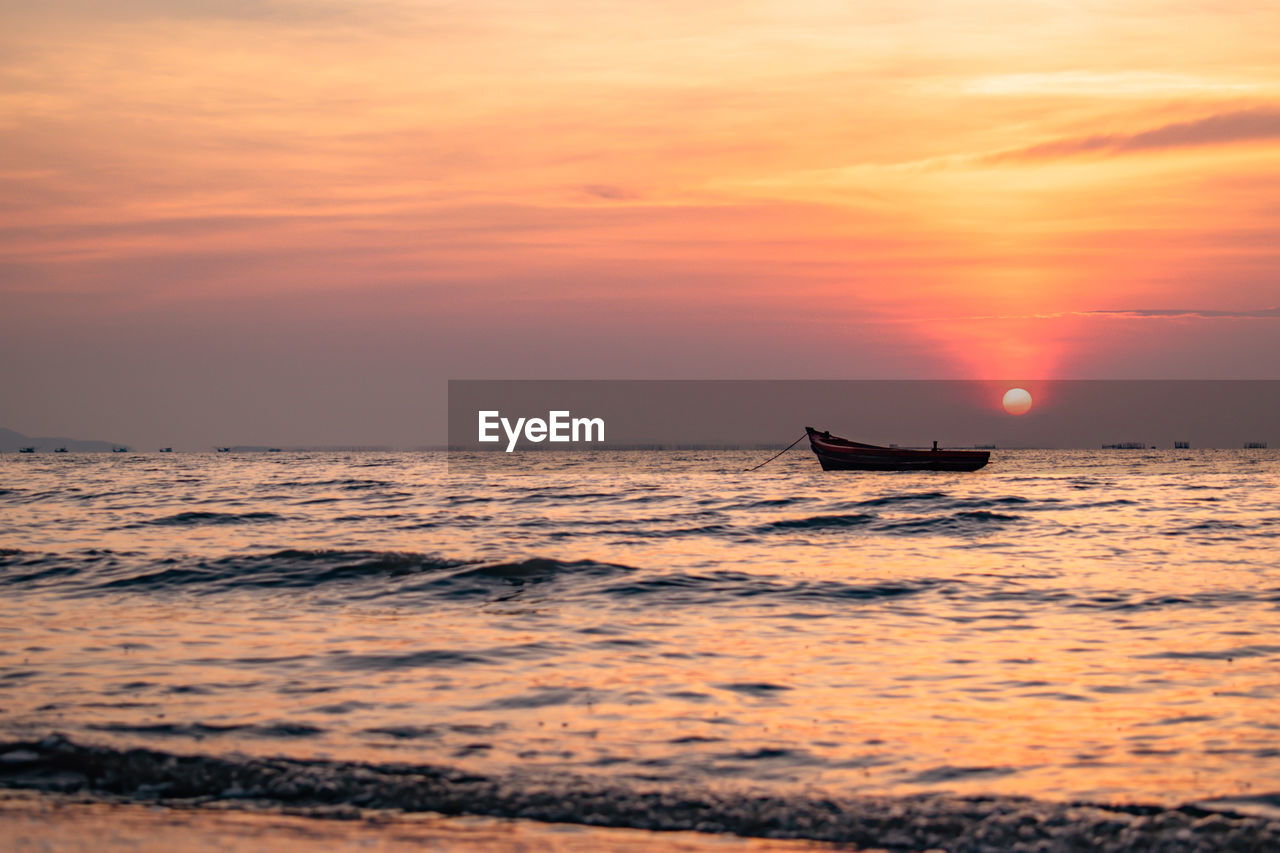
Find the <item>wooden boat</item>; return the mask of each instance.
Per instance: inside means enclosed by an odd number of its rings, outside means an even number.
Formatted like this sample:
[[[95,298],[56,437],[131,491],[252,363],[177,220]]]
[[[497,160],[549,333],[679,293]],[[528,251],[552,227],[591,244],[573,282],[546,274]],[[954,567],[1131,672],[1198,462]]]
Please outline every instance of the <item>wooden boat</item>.
[[[985,466],[989,462],[990,451],[937,449],[936,441],[932,450],[885,447],[855,442],[807,427],[806,431],[813,450],[824,470],[902,471],[907,470],[972,471]]]

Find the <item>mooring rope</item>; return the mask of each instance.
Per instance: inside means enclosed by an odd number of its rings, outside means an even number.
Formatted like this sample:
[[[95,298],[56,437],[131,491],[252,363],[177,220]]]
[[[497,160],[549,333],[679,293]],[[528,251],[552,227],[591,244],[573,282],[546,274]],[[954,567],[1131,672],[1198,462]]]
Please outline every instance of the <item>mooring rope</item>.
[[[795,446],[802,440],[807,437],[808,433],[806,432],[784,449],[766,461],[756,466],[745,470],[745,472],[749,472],[754,471],[773,461]]]

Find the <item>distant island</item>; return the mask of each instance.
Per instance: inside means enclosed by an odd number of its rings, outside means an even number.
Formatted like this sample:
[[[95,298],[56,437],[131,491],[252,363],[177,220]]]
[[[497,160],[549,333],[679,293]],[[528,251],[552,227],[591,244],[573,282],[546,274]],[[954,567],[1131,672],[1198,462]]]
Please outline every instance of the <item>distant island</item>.
[[[30,447],[36,453],[71,452],[102,453],[115,452],[154,452],[146,448],[140,448],[121,442],[79,439],[57,436],[53,437],[31,436],[6,428],[0,428],[0,453],[16,453]],[[289,446],[249,445],[232,445],[203,448],[205,452],[258,453],[313,452],[388,451],[394,448],[376,445]],[[171,446],[155,448],[155,452],[175,452]]]
[[[0,428],[0,452],[11,453],[27,447],[34,447],[36,452],[54,452],[63,447],[69,452],[109,452],[125,445],[118,442],[76,439],[67,437],[52,437],[30,436],[5,428]]]

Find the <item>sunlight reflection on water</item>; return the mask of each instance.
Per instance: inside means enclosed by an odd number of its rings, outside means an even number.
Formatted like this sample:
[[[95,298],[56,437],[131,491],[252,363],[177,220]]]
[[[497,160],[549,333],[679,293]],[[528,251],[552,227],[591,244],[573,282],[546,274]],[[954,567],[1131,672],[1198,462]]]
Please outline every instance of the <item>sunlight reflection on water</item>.
[[[692,452],[528,454],[516,468],[506,459],[401,453],[18,457],[0,460],[0,549],[0,580],[7,592],[0,606],[0,724],[12,732],[66,731],[92,740],[186,750],[426,761],[489,770],[540,767],[638,779],[895,793],[941,790],[1169,801],[1280,788],[1277,699],[1280,637],[1276,452],[1003,452],[976,474],[824,474],[799,451],[754,474],[741,473],[760,454]]]

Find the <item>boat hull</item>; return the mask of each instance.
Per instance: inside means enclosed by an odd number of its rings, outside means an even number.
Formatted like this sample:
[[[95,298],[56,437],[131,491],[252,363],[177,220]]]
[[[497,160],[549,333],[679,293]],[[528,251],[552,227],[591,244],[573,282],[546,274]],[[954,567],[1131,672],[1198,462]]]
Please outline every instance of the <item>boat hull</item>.
[[[989,463],[989,451],[949,450],[920,450],[884,447],[857,443],[806,427],[811,446],[823,469],[830,471],[975,471]]]

